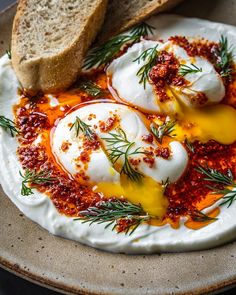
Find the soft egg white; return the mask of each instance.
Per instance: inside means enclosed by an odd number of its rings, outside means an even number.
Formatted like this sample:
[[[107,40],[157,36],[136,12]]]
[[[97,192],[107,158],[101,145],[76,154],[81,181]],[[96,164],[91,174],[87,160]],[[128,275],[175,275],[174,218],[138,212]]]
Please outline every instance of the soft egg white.
[[[129,48],[127,52],[120,57],[114,60],[109,66],[106,71],[107,75],[111,77],[111,82],[112,86],[116,91],[121,100],[126,102],[131,105],[134,105],[144,110],[152,112],[160,112],[161,110],[158,104],[158,101],[154,90],[152,85],[147,82],[145,89],[141,83],[139,83],[140,78],[137,75],[137,73],[141,67],[146,63],[142,60],[139,61],[135,61],[144,51],[157,46],[161,46],[161,43],[155,41],[151,41],[145,40],[138,43]]]
[[[169,114],[178,113],[179,109],[179,101],[190,107],[196,107],[216,103],[222,100],[225,95],[225,88],[222,80],[219,75],[215,70],[212,64],[202,57],[190,57],[185,50],[169,41],[164,44],[156,41],[143,40],[140,42],[135,44],[123,55],[112,62],[107,69],[107,73],[111,78],[111,83],[121,100],[126,101],[129,105],[134,105],[145,111],[153,113]],[[155,90],[154,85],[148,81],[146,83],[146,87],[140,82],[140,78],[137,74],[138,72],[147,61],[141,59],[138,63],[137,59],[144,51],[154,47],[158,44],[157,51],[165,50],[174,54],[180,64],[191,67],[193,64],[202,71],[199,72],[188,74],[184,77],[187,81],[187,85],[179,87],[175,86],[167,86],[165,91],[170,99],[162,103]],[[197,98],[202,92],[206,97],[206,101],[203,103]]]
[[[174,54],[177,59],[181,65],[195,69],[194,66],[201,70],[199,72],[189,73],[184,76],[185,80],[187,81],[187,85],[179,87],[170,85],[170,87],[177,97],[188,106],[193,107],[203,106],[208,104],[217,103],[221,101],[225,95],[225,88],[223,82],[221,78],[214,68],[214,67],[209,61],[202,57],[198,56],[190,57],[185,50],[181,47],[172,43],[171,40],[165,44],[163,49]],[[198,96],[199,93],[203,93],[207,100],[203,104],[199,101]]]
[[[129,142],[135,142],[129,151],[132,152],[139,148],[144,151],[145,148],[158,148],[158,142],[147,143],[142,140],[142,137],[150,133],[142,119],[142,115],[129,107],[112,103],[101,103],[97,104],[90,104],[80,108],[68,115],[59,122],[53,135],[52,146],[54,153],[61,165],[75,177],[82,172],[87,176],[92,183],[107,182],[120,182],[120,176],[119,171],[114,170],[112,164],[109,160],[102,146],[97,150],[91,152],[89,162],[85,164],[79,160],[81,153],[87,150],[83,145],[84,134],[80,134],[77,138],[75,129],[70,130],[70,126],[74,123],[77,117],[87,124],[91,126],[90,128],[96,133],[105,149],[109,150],[110,146],[105,138],[111,138],[109,132],[102,132],[99,127],[99,122],[106,122],[110,117],[114,115],[118,116],[120,121],[118,126],[110,132],[117,134],[119,133],[117,127],[122,129],[125,133]],[[156,157],[153,168],[142,160],[138,166],[138,171],[160,183],[168,178],[172,182],[176,181],[183,173],[188,162],[187,152],[180,142],[174,141],[170,143],[171,155],[169,159],[164,159],[160,157]],[[118,166],[124,165],[124,156],[117,161]],[[63,151],[62,146],[64,142],[68,143],[68,150]],[[139,154],[130,156],[133,159],[142,157],[144,156]],[[121,144],[117,144],[116,148]],[[125,152],[125,149],[120,148]]]

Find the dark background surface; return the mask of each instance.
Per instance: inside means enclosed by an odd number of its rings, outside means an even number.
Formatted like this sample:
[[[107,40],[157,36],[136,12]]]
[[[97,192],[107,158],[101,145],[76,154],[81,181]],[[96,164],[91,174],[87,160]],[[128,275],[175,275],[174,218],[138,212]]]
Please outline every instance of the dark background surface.
[[[0,0],[0,11],[7,7],[9,5],[17,1],[15,0]]]
[[[0,0],[0,10],[2,10],[8,6],[9,5],[17,1],[15,0]]]
[[[0,268],[0,295],[54,295],[58,295],[59,293],[52,291],[42,287],[36,285],[22,279]],[[9,5],[15,2],[15,0],[0,0],[0,10],[2,10]],[[229,291],[225,292],[221,294],[230,295],[236,295],[236,288],[233,289]],[[207,1],[211,1],[213,0],[209,0]]]

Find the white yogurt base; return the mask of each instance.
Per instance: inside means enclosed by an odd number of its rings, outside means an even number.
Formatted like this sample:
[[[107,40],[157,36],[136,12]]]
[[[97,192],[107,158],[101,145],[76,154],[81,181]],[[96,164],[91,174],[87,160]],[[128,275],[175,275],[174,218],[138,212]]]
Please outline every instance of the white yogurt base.
[[[130,236],[114,232],[104,229],[104,225],[93,225],[83,224],[68,217],[59,214],[49,198],[44,194],[34,191],[34,195],[26,197],[20,196],[21,180],[18,172],[21,168],[19,161],[16,155],[17,141],[11,137],[4,130],[0,129],[0,178],[3,189],[15,205],[28,217],[53,234],[77,241],[91,246],[97,248],[113,252],[132,253],[151,253],[155,252],[200,250],[216,246],[232,240],[236,238],[236,201],[229,208],[223,207],[218,220],[204,228],[195,231],[187,228],[183,224],[184,220],[181,221],[181,227],[177,230],[172,229],[169,225],[161,227],[154,227],[146,225],[142,225]],[[221,33],[228,37],[230,43],[236,44],[236,31],[235,27],[219,24],[197,19],[190,19],[172,15],[162,15],[151,18],[148,23],[158,28],[155,34],[159,39],[173,35],[201,36],[213,41],[218,41]],[[12,119],[12,105],[17,103],[17,91],[18,83],[11,67],[11,64],[6,55],[0,61],[0,114]]]

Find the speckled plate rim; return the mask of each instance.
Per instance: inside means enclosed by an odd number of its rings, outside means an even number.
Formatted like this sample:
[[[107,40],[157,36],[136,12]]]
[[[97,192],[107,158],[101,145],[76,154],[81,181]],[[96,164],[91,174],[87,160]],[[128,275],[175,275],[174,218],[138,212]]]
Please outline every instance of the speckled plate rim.
[[[74,295],[74,294],[79,295],[108,295],[103,293],[92,293],[88,290],[80,290],[71,288],[63,284],[59,284],[54,281],[45,279],[30,272],[25,271],[19,268],[18,264],[12,264],[6,260],[4,260],[0,255],[0,267],[13,274],[32,283],[34,283],[42,287],[45,287],[49,289],[63,294]],[[204,294],[218,294],[229,290],[236,287],[236,276],[235,278],[226,282],[218,284],[203,290],[198,290],[198,292],[194,292],[180,293],[178,294],[184,295],[195,294],[193,295]]]
[[[87,289],[82,289],[74,288],[71,286],[43,277],[32,271],[28,271],[20,267],[19,264],[13,262],[7,259],[0,254],[0,266],[4,269],[20,277],[29,281],[37,284],[41,286],[46,287],[55,291],[61,292],[65,294],[86,294],[90,295],[99,294],[107,294],[109,293],[99,292],[99,291],[95,293],[91,292]],[[207,287],[203,286],[197,290],[189,290],[188,292],[184,292],[178,291],[178,294],[201,294],[205,293],[215,294],[220,292],[225,291],[236,286],[236,272],[233,278],[212,285]],[[0,18],[6,14],[12,14],[15,9],[16,5],[14,4],[6,9],[0,12]]]

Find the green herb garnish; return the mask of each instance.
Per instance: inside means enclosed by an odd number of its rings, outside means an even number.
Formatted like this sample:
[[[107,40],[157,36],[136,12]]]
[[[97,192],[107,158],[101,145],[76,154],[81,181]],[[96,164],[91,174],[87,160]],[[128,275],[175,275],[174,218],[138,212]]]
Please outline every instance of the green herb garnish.
[[[153,122],[150,126],[150,128],[152,133],[158,141],[160,143],[162,143],[163,137],[166,136],[176,136],[172,134],[171,133],[175,130],[174,127],[176,125],[176,121],[169,120],[171,121],[167,121],[161,125],[157,127]]]
[[[205,168],[201,166],[200,167],[195,170],[207,176],[203,179],[211,182],[215,184],[212,186],[207,185],[208,188],[213,189],[215,193],[224,195],[223,196],[221,204],[220,202],[221,207],[223,205],[227,205],[229,208],[236,199],[236,183],[233,178],[233,174],[229,168],[226,174],[224,174],[215,169],[210,168],[206,166]],[[215,185],[217,185],[223,187],[223,189],[218,189]]]
[[[91,126],[82,121],[77,115],[76,118],[76,119],[72,126],[70,128],[71,131],[73,128],[76,130],[76,135],[78,138],[79,133],[82,132],[86,138],[87,137],[90,141],[93,141],[94,139],[94,133],[90,128]]]
[[[170,184],[170,181],[168,176],[167,178],[164,182],[163,180],[162,183],[161,182],[163,189],[164,187],[164,194],[166,192],[167,188]]]
[[[182,64],[181,64],[179,69],[178,71],[179,75],[184,76],[188,74],[196,73],[201,72],[202,72],[202,68],[200,68],[195,65],[191,63],[191,65],[189,66]]]
[[[193,221],[199,222],[203,222],[214,221],[218,220],[218,218],[211,217],[198,210],[196,210],[190,214],[191,217]]]
[[[94,97],[97,97],[103,95],[104,92],[102,88],[100,88],[97,84],[90,80],[82,80],[78,83],[77,87],[82,90],[86,92],[88,94]]]
[[[140,205],[135,205],[127,201],[122,201],[118,200],[113,200],[101,202],[98,207],[90,207],[86,210],[80,212],[81,217],[73,220],[80,220],[84,223],[89,223],[90,225],[94,223],[100,224],[107,223],[105,229],[113,225],[112,230],[116,229],[119,225],[119,221],[123,220],[126,221],[131,221],[127,225],[125,233],[131,235],[138,227],[142,222],[149,221],[150,217],[143,209]]]
[[[113,165],[122,157],[124,158],[124,163],[121,169],[120,173],[122,174],[122,173],[128,176],[128,178],[132,180],[132,181],[139,182],[143,176],[143,175],[134,169],[131,165],[129,161],[129,157],[133,155],[144,154],[144,152],[140,151],[140,148],[137,148],[133,151],[130,150],[134,146],[135,142],[131,142],[128,140],[126,135],[124,131],[120,128],[118,130],[117,128],[117,133],[111,133],[113,132],[107,133],[111,136],[110,137],[102,138],[101,139],[105,140],[107,144],[108,148],[107,153],[108,151],[109,158]]]
[[[215,50],[215,67],[218,69],[221,76],[222,77],[228,78],[230,81],[233,73],[235,72],[233,68],[233,58],[232,47],[229,46],[228,39],[222,35],[221,36],[219,43],[219,49]]]
[[[108,63],[109,62],[117,55],[124,45],[131,43],[138,42],[142,36],[147,36],[148,34],[152,34],[153,27],[152,27],[145,23],[142,23],[131,30],[129,35],[119,35],[112,38],[102,45],[97,47],[96,47],[90,51],[85,60],[85,62],[83,68],[88,69],[89,69],[95,66],[99,67]]]
[[[140,78],[139,83],[142,84],[143,84],[145,90],[146,86],[146,84],[149,79],[149,73],[153,66],[155,66],[157,57],[157,53],[158,53],[157,49],[158,45],[155,46],[155,47],[145,50],[139,57],[133,60],[133,62],[136,62],[141,63],[142,61],[146,63],[139,69],[139,70],[136,75]]]
[[[0,126],[10,133],[13,138],[15,135],[20,133],[17,128],[15,123],[11,120],[1,115],[0,116]]]
[[[189,150],[190,152],[194,153],[195,150],[193,145],[192,142],[191,142],[186,138],[185,137],[185,141],[184,141],[186,146]]]
[[[21,195],[24,196],[28,196],[32,194],[33,194],[32,187],[27,186],[33,184],[43,184],[55,181],[55,178],[52,178],[48,172],[44,171],[37,172],[36,170],[31,170],[27,169],[25,172],[24,176],[21,171],[19,171],[20,175],[23,179],[21,189]]]

